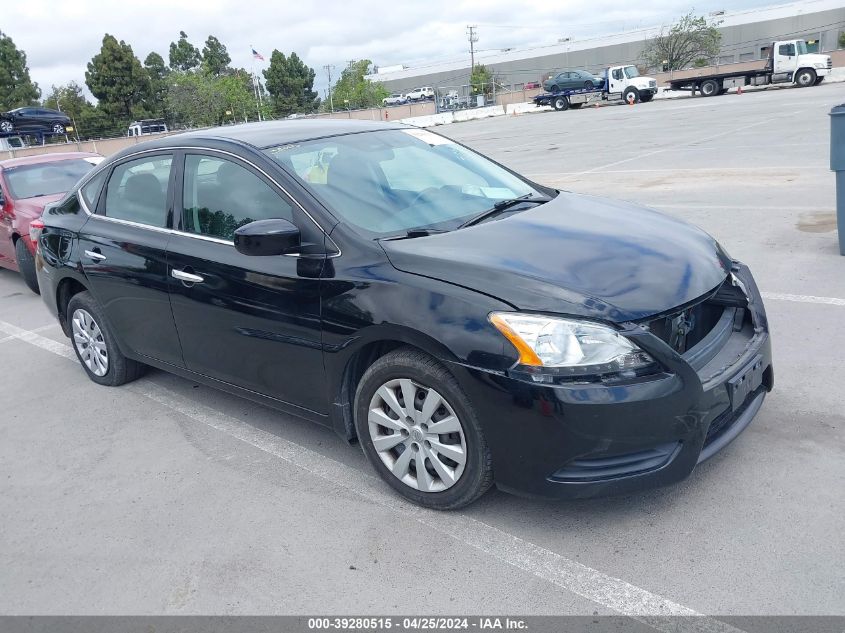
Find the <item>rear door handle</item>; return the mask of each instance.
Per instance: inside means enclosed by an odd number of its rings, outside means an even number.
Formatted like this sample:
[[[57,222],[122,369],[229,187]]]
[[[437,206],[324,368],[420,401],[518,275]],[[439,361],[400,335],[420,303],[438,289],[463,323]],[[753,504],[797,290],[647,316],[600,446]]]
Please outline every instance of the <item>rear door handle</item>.
[[[203,283],[204,279],[202,276],[190,273],[175,269],[172,269],[171,273],[172,277],[181,281],[188,283]]]
[[[85,250],[83,254],[89,258],[96,261],[102,261],[106,259],[106,256],[97,251]]]

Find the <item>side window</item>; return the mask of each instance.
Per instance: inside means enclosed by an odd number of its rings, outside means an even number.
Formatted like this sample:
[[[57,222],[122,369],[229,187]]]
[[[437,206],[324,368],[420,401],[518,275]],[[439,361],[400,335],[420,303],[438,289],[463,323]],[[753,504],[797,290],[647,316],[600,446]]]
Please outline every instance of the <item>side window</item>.
[[[121,164],[115,167],[107,185],[104,216],[136,222],[157,227],[167,227],[167,213],[166,196],[173,156],[158,155],[139,159]]]
[[[612,71],[612,75],[613,79],[617,80],[621,80],[622,78],[622,69],[618,68]]]
[[[106,176],[107,170],[103,170],[82,187],[80,192],[85,203],[88,209],[93,213],[96,208],[99,195]]]
[[[795,48],[794,44],[783,44],[779,45],[778,54],[784,56],[795,56]]]
[[[182,230],[189,232],[232,241],[236,229],[253,221],[278,218],[293,221],[292,205],[257,175],[240,164],[222,158],[190,154],[186,156],[183,191]]]

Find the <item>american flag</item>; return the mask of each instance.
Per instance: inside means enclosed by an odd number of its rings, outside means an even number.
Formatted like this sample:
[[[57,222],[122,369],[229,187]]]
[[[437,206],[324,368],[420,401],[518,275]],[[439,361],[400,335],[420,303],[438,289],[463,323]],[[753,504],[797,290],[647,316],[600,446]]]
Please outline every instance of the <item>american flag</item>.
[[[253,58],[261,61],[265,61],[265,58],[253,48],[252,51]]]

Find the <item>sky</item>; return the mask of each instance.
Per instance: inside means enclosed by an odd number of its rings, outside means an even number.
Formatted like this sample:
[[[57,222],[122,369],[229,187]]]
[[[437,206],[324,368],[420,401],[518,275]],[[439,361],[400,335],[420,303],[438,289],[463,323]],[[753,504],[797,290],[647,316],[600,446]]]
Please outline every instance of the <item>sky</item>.
[[[295,52],[318,73],[315,85],[322,97],[328,81],[323,66],[333,64],[335,77],[349,60],[366,58],[381,66],[404,64],[411,66],[433,60],[469,57],[466,26],[478,25],[478,50],[494,50],[555,43],[560,37],[583,38],[669,23],[693,9],[689,0],[640,0],[634,3],[613,0],[340,0],[292,2],[288,0],[142,0],[28,0],[4,3],[1,29],[26,53],[31,76],[46,97],[51,87],[74,80],[83,86],[86,64],[99,51],[105,32],[129,43],[141,61],[153,50],[166,60],[170,42],[177,40],[181,29],[187,32],[190,41],[200,49],[208,35],[214,35],[227,46],[233,65],[258,71],[268,67],[271,51]],[[778,4],[777,0],[737,0],[729,4],[715,0],[707,0],[694,5],[697,14]],[[250,46],[262,54],[267,62],[253,61]]]

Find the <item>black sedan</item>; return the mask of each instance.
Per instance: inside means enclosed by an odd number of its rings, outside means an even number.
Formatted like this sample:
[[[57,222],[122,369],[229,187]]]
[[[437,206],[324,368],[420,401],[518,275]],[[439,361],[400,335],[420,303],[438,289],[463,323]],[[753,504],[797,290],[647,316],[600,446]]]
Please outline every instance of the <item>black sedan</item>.
[[[32,133],[44,135],[61,135],[73,130],[71,119],[65,114],[57,110],[41,107],[22,107],[0,114],[0,134],[5,135],[23,133]]]
[[[422,505],[448,510],[469,504],[493,484],[507,491],[546,497],[584,497],[676,482],[734,439],[752,420],[774,382],[766,312],[751,273],[701,230],[648,209],[540,186],[441,135],[396,124],[331,120],[301,120],[202,130],[136,145],[109,159],[45,212],[38,242],[37,271],[42,297],[59,320],[90,379],[102,385],[119,385],[139,377],[147,365],[163,369],[327,425],[349,441],[357,439],[375,469],[397,492]]]

